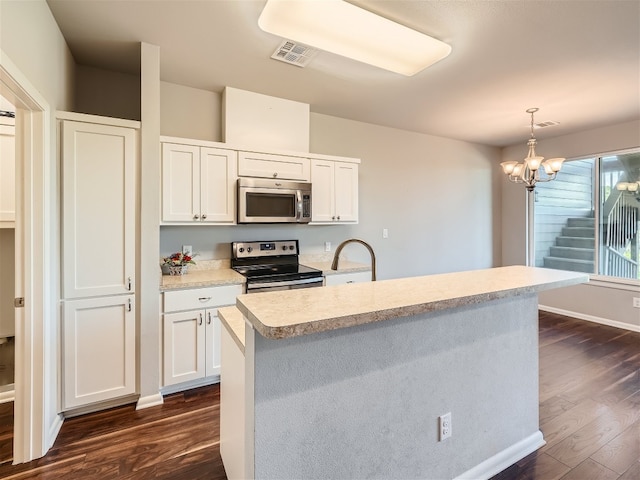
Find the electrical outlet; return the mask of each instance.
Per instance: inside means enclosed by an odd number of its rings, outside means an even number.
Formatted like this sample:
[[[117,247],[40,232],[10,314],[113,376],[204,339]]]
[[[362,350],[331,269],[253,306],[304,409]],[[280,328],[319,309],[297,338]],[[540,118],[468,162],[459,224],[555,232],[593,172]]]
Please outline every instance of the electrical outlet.
[[[633,307],[638,308],[640,308],[640,297],[633,297]]]
[[[324,246],[325,252],[330,252],[331,250],[331,242],[328,242],[328,241],[324,243]]]
[[[182,248],[182,253],[185,255],[192,256],[192,251],[193,253],[192,246],[190,245],[183,245]]]
[[[442,441],[452,436],[452,429],[451,412],[449,412],[439,417],[438,416],[439,422],[439,441]]]
[[[386,239],[387,237],[388,239],[388,229],[386,228],[385,227],[382,231],[382,238]]]

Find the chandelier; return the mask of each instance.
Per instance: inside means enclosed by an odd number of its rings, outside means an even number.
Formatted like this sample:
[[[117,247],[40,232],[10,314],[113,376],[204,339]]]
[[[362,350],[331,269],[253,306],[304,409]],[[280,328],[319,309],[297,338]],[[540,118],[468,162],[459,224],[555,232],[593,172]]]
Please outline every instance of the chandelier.
[[[525,188],[531,193],[534,189],[536,184],[540,182],[547,182],[556,178],[556,174],[560,171],[563,162],[566,158],[553,158],[546,160],[542,157],[536,155],[535,148],[537,141],[534,135],[534,113],[538,111],[538,108],[530,108],[525,111],[531,115],[531,136],[527,143],[528,147],[528,152],[527,156],[521,164],[516,161],[501,162],[501,167],[511,182],[524,184]],[[544,169],[544,176],[540,175],[541,167]]]

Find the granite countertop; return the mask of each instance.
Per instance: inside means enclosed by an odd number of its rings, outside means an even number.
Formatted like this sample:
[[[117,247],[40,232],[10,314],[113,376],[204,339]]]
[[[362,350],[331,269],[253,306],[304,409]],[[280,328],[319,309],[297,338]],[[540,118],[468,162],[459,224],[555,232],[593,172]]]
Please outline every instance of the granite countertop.
[[[161,275],[160,280],[160,290],[161,292],[179,289],[195,288],[228,285],[243,285],[246,281],[245,277],[231,269],[229,265],[229,260],[208,260],[199,262],[195,265],[191,266],[187,274],[178,276],[165,275]]]
[[[240,285],[246,283],[246,278],[230,268],[230,259],[201,261],[194,265],[190,266],[187,274],[179,276],[161,275],[160,280],[160,292],[178,289],[196,288],[226,285]],[[312,255],[300,257],[300,263],[307,266],[321,270],[325,276],[330,275],[355,272],[370,271],[370,265],[340,259],[338,270],[331,270],[331,257],[326,255]]]
[[[236,306],[260,334],[271,339],[286,338],[315,333],[428,312],[478,304],[486,301],[588,282],[588,274],[521,266],[510,266],[490,269],[372,282],[368,282],[319,288],[271,292],[237,296]]]
[[[224,328],[226,328],[243,354],[245,351],[245,324],[243,315],[237,307],[233,306],[218,308],[218,316]]]
[[[299,262],[302,264],[309,267],[321,270],[325,276],[339,274],[358,272],[364,272],[371,271],[371,266],[367,264],[364,264],[341,259],[338,265],[338,270],[332,270],[331,267],[332,261],[312,260],[309,261],[305,260]]]

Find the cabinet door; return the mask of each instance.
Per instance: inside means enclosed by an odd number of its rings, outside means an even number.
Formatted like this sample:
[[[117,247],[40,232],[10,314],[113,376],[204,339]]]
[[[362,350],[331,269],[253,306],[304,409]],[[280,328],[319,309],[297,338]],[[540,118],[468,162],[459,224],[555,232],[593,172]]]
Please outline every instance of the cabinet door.
[[[312,196],[312,222],[331,222],[335,220],[335,203],[334,162],[329,161],[313,160],[311,168]]]
[[[68,409],[135,393],[135,318],[133,300],[133,294],[109,297],[67,301],[63,307],[63,408]]]
[[[200,193],[201,197],[200,206],[201,222],[214,223],[233,223],[235,219],[235,209],[236,197],[235,192],[237,176],[237,153],[234,151],[202,147],[200,153]]]
[[[15,174],[15,126],[11,125],[0,125],[0,228],[6,226],[10,228],[14,228],[15,214],[15,185],[16,181]]]
[[[336,221],[345,222],[358,222],[358,165],[354,163],[335,162],[335,170],[334,174],[335,182],[335,207]]]
[[[164,385],[170,385],[204,377],[205,373],[205,353],[206,349],[205,340],[205,310],[198,310],[164,315],[164,330],[163,335],[164,351]]]
[[[200,222],[200,147],[186,145],[162,143],[162,222]]]
[[[136,155],[136,131],[129,128],[64,121],[62,126],[63,210],[63,246],[64,298],[72,298],[129,293],[133,290],[135,266],[135,216],[136,212],[135,179]]]
[[[273,178],[304,181],[310,181],[310,161],[308,158],[252,152],[239,152],[238,169],[238,175],[243,176],[267,178]]]
[[[221,325],[217,313],[217,309],[206,309],[206,358],[205,375],[208,376],[220,374],[220,360],[221,356],[220,351]]]

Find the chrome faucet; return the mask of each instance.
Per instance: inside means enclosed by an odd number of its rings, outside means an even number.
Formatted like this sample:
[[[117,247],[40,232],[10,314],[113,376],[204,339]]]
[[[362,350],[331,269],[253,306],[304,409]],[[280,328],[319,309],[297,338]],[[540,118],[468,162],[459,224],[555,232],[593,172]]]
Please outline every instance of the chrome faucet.
[[[372,281],[376,281],[376,261],[375,254],[372,248],[369,244],[362,240],[353,238],[343,241],[336,249],[331,267],[331,270],[337,270],[338,268],[339,257],[342,250],[346,245],[353,242],[362,244],[368,249],[371,257]]]

